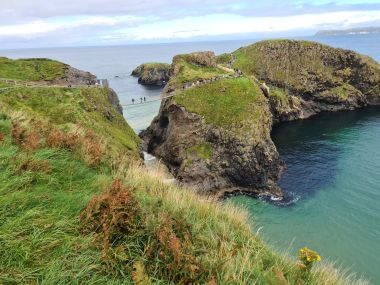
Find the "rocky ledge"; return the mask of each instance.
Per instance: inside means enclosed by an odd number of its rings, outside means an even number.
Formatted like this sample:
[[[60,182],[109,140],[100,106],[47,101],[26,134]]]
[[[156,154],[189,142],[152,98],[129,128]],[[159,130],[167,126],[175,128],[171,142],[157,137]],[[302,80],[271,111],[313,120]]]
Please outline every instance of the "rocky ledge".
[[[132,75],[138,77],[138,82],[143,85],[160,86],[165,86],[168,81],[169,81],[170,77],[170,70],[171,66],[169,64],[161,63],[147,63],[139,65],[136,69],[133,70]]]
[[[255,193],[266,193],[282,197],[282,192],[276,184],[282,173],[284,165],[270,136],[272,125],[279,122],[305,118],[323,111],[349,110],[380,102],[380,67],[374,60],[351,51],[337,49],[311,42],[283,40],[279,41],[264,41],[238,50],[234,53],[217,57],[209,52],[175,56],[171,69],[172,76],[164,91],[162,96],[174,95],[162,102],[158,116],[154,119],[149,128],[141,133],[145,149],[162,160],[181,183],[191,185],[203,193],[221,193],[233,191]],[[243,75],[236,76],[235,70],[241,70]],[[260,88],[265,81],[269,88]]]

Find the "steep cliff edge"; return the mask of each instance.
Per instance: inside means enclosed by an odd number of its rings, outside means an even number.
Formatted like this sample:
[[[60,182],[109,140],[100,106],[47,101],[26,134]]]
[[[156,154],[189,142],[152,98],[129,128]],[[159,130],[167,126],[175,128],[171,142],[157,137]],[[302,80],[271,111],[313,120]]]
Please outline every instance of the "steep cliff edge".
[[[173,61],[172,70],[173,76],[166,87],[164,96],[176,95],[163,101],[159,114],[154,120],[148,130],[144,131],[141,136],[145,142],[147,151],[163,159],[177,179],[185,184],[192,185],[204,193],[211,193],[227,191],[243,191],[257,193],[267,192],[278,196],[282,195],[281,190],[275,184],[281,173],[283,166],[275,147],[270,137],[272,118],[267,100],[256,83],[248,78],[238,76],[217,66],[215,62],[216,57],[212,52],[176,56]]]
[[[146,63],[140,65],[132,71],[132,75],[138,77],[138,82],[143,85],[164,86],[169,81],[170,77],[170,66],[169,64],[161,63]]]
[[[26,81],[31,85],[26,86],[20,85],[7,88],[7,81],[0,81],[0,266],[0,284],[7,284],[174,284],[298,284],[313,285],[368,284],[357,282],[345,273],[324,265],[309,272],[294,261],[268,248],[257,233],[252,232],[250,217],[243,209],[208,199],[178,185],[167,184],[157,169],[151,173],[143,166],[139,154],[140,140],[124,119],[110,103],[107,88],[79,84],[71,87],[36,84],[33,78],[41,77],[39,71],[31,72],[28,79],[26,74],[9,74],[13,66],[0,66],[0,72],[8,73],[8,78]],[[105,116],[105,111],[112,113],[112,120]],[[50,75],[61,70],[52,68]],[[200,148],[201,153],[207,153],[207,148]]]
[[[314,42],[286,40],[272,40],[260,42],[240,49],[231,54],[234,59],[233,67],[241,69],[244,73],[250,76],[255,76],[258,80],[266,82],[271,90],[269,98],[275,122],[306,118],[322,111],[350,110],[368,105],[380,104],[380,65],[371,58],[352,51],[334,48]]]
[[[231,191],[240,191],[258,193],[268,193],[278,196],[282,195],[281,191],[276,185],[284,166],[270,137],[271,128],[273,123],[305,118],[323,111],[349,110],[380,102],[380,69],[378,64],[370,58],[353,52],[304,41],[275,40],[261,42],[238,50],[234,53],[217,57],[211,52],[189,54],[174,57],[171,69],[172,76],[164,91],[163,96],[173,96],[168,99],[163,100],[159,114],[148,129],[141,134],[147,151],[162,159],[169,167],[174,175],[183,183],[192,185],[204,193]],[[264,95],[259,87],[265,81],[269,86],[269,94]],[[242,74],[233,72],[241,69]]]

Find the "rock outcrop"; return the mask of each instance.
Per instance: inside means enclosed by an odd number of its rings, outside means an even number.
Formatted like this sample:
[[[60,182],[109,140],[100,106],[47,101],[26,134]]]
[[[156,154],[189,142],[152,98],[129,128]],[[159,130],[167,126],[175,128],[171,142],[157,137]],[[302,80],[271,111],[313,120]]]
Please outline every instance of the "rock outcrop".
[[[379,64],[369,57],[347,50],[334,48],[314,42],[286,40],[274,40],[260,42],[237,50],[233,54],[236,59],[233,66],[242,70],[245,74],[253,76],[269,85],[271,92],[270,100],[275,122],[303,119],[323,111],[329,111],[350,110],[368,105],[379,104],[380,83],[380,69]]]
[[[139,77],[138,82],[143,85],[164,86],[169,81],[170,77],[170,70],[171,66],[169,64],[161,63],[146,63],[138,66],[132,73],[133,76]]]
[[[171,72],[172,76],[164,91],[163,96],[175,95],[162,101],[158,116],[154,119],[149,128],[141,133],[141,137],[144,141],[146,150],[164,161],[174,175],[180,182],[191,185],[204,193],[222,193],[226,191],[237,191],[253,193],[268,193],[279,197],[283,194],[276,184],[281,175],[284,166],[270,136],[273,123],[306,118],[322,111],[347,110],[380,103],[380,67],[374,60],[350,51],[331,48],[313,42],[283,41],[267,41],[237,50],[230,56],[222,56],[230,62],[226,63],[211,52],[174,56]],[[226,74],[229,69],[227,63],[242,71],[243,75]]]

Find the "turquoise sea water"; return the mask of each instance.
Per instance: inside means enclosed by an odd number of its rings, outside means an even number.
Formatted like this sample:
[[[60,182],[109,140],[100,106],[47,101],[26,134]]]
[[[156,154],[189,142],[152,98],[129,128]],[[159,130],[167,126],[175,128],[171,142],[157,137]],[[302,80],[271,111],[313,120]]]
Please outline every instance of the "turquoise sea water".
[[[286,193],[292,196],[293,203],[286,205],[277,205],[243,196],[232,198],[235,203],[247,208],[252,214],[255,230],[261,227],[261,234],[269,245],[279,250],[288,249],[290,254],[295,255],[296,250],[303,246],[307,246],[321,253],[323,257],[351,269],[376,284],[380,284],[380,107],[350,112],[323,114],[304,121],[283,124],[276,127],[272,135],[280,154],[288,166],[280,183]],[[134,98],[147,97],[147,100],[158,98],[161,89],[144,87],[138,84],[136,78],[130,76],[131,71],[140,63],[149,61],[170,62],[172,57],[176,54],[202,50],[212,50],[217,53],[230,52],[253,41],[238,41],[110,47],[62,48],[0,51],[0,55],[14,58],[27,57],[48,57],[64,61],[78,68],[90,71],[99,77],[109,79],[111,85],[117,92],[122,103],[128,103]],[[363,35],[359,36],[319,37],[307,38],[337,47],[348,48],[371,56],[380,62],[380,35]],[[158,113],[159,101],[149,104],[124,108],[124,116],[137,132],[147,127],[152,119]]]
[[[292,197],[293,203],[282,205],[281,203],[276,205],[242,196],[232,198],[234,202],[247,208],[254,218],[254,228],[259,229],[266,242],[278,250],[288,250],[291,255],[296,256],[296,252],[299,248],[307,246],[318,252],[325,258],[351,269],[372,280],[374,284],[380,284],[380,172],[380,108],[368,108],[359,111],[335,113],[327,113],[304,121],[282,124],[274,129],[272,136],[280,154],[287,164],[287,168],[279,185]]]

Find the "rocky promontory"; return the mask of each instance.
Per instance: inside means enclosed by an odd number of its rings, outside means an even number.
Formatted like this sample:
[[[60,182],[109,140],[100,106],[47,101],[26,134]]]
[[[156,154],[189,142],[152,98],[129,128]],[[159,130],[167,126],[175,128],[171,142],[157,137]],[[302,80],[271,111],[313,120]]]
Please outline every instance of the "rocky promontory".
[[[279,122],[306,118],[323,111],[349,110],[375,104],[380,104],[380,67],[373,59],[347,50],[333,48],[313,42],[282,40],[260,42],[237,50],[232,54],[216,57],[212,52],[196,53],[174,57],[171,69],[171,78],[162,95],[169,98],[163,100],[158,116],[154,119],[150,127],[141,134],[147,151],[163,160],[177,179],[182,183],[192,185],[203,193],[222,193],[226,191],[238,191],[254,193],[267,193],[278,196],[283,194],[276,184],[281,175],[284,165],[270,136],[272,125]],[[259,89],[265,82],[269,87]]]
[[[165,86],[168,81],[169,81],[170,77],[170,72],[171,66],[170,64],[160,63],[147,63],[139,65],[136,69],[132,70],[132,75],[138,77],[138,82],[143,85],[160,86]]]
[[[275,183],[281,174],[283,164],[270,137],[270,132],[272,125],[271,113],[265,97],[256,83],[249,78],[235,76],[234,72],[218,67],[215,63],[216,57],[212,52],[175,56],[172,67],[173,75],[162,96],[176,95],[163,101],[158,115],[151,124],[150,128],[141,134],[147,151],[162,159],[168,166],[177,179],[183,183],[193,186],[205,193],[213,193],[227,190],[252,192],[256,193],[266,192],[281,196],[281,192]],[[195,84],[189,86],[190,81]]]
[[[380,84],[380,68],[378,63],[371,58],[349,50],[334,48],[314,42],[286,40],[272,40],[261,42],[239,49],[232,54],[235,59],[233,66],[240,69],[248,76],[253,76],[261,82],[266,82],[270,90],[269,100],[274,122],[288,121],[307,118],[320,112],[325,111],[351,110],[369,105],[379,105]]]

